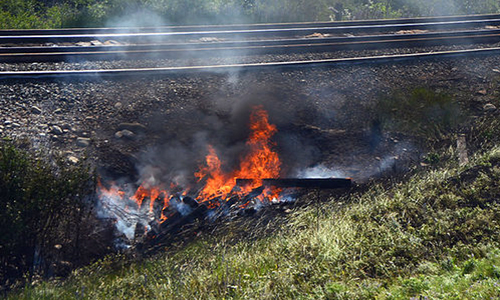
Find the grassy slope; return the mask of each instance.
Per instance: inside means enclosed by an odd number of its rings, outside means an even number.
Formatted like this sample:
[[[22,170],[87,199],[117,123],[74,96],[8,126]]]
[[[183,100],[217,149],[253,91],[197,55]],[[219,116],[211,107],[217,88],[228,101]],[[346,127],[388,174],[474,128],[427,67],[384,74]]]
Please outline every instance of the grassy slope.
[[[46,282],[15,295],[11,299],[59,299],[69,298],[98,299],[290,299],[407,299],[420,296],[439,299],[497,299],[500,295],[500,253],[499,249],[500,215],[500,147],[496,147],[463,168],[450,163],[438,169],[417,174],[402,183],[395,183],[390,186],[374,185],[368,191],[325,204],[318,222],[315,208],[296,209],[290,216],[287,225],[272,236],[254,241],[241,240],[235,243],[225,239],[224,235],[201,238],[184,249],[141,262],[116,267],[116,259],[108,259],[75,273],[70,279],[62,283]]]

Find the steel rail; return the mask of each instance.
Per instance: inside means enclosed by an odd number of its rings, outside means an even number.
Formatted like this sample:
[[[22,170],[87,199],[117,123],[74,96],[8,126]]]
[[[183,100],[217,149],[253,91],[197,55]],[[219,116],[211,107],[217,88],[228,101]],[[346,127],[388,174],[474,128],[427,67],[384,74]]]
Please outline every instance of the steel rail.
[[[89,78],[114,77],[137,76],[164,76],[168,75],[172,76],[207,73],[224,74],[237,72],[300,68],[327,67],[358,64],[371,64],[395,62],[401,62],[405,61],[443,58],[474,57],[485,55],[500,55],[500,46],[495,48],[473,49],[424,53],[417,53],[393,55],[331,59],[300,61],[255,63],[245,64],[213,65],[201,66],[166,67],[129,69],[108,69],[74,70],[34,71],[0,71],[0,80],[25,79],[64,79]]]
[[[402,24],[368,25],[319,27],[296,28],[274,28],[243,30],[198,31],[182,32],[152,32],[130,33],[85,34],[67,35],[31,35],[9,36],[0,36],[0,44],[19,43],[36,43],[59,42],[78,42],[98,39],[103,40],[115,40],[124,42],[128,42],[136,40],[162,41],[170,39],[179,38],[196,39],[204,37],[231,38],[238,38],[279,36],[281,37],[300,36],[314,33],[329,34],[335,34],[353,32],[362,32],[366,33],[377,32],[388,32],[402,30],[435,30],[464,29],[487,25],[500,25],[500,18],[497,19],[454,21]]]
[[[66,52],[93,52],[116,51],[140,51],[161,50],[165,49],[174,50],[189,50],[205,48],[217,48],[238,47],[249,46],[247,47],[285,45],[339,43],[362,42],[391,41],[413,39],[448,38],[464,38],[478,36],[495,35],[500,33],[500,29],[492,29],[488,30],[455,31],[451,32],[433,32],[406,34],[390,34],[359,36],[335,37],[309,38],[281,39],[275,40],[250,40],[228,41],[222,41],[210,43],[202,42],[161,43],[155,44],[108,45],[88,46],[40,46],[30,47],[26,46],[16,47],[0,47],[0,53],[13,54],[57,53]]]
[[[209,44],[170,44],[159,46],[126,46],[86,47],[84,48],[93,51],[81,52],[77,51],[71,52],[61,51],[52,47],[47,47],[30,52],[31,48],[9,49],[2,49],[7,53],[0,53],[0,62],[6,63],[31,62],[41,62],[98,60],[153,58],[200,58],[212,56],[247,55],[277,54],[284,53],[308,53],[331,52],[343,50],[357,50],[378,49],[392,47],[416,47],[455,44],[495,43],[500,42],[500,30],[486,30],[482,31],[420,34],[410,35],[388,35],[361,37],[289,40],[285,41],[250,41]],[[58,51],[45,53],[46,48]],[[67,47],[73,50],[83,50],[76,47]],[[19,51],[10,53],[6,50]]]
[[[297,28],[320,27],[345,26],[345,27],[354,26],[368,26],[405,24],[429,22],[434,22],[482,20],[500,19],[500,14],[481,14],[479,15],[443,16],[431,17],[408,18],[390,19],[383,19],[351,21],[305,22],[281,23],[240,24],[232,25],[195,25],[173,26],[143,27],[85,28],[47,29],[28,29],[22,30],[12,29],[0,30],[0,36],[40,35],[68,35],[91,34],[123,33],[160,32],[180,32],[203,31],[238,30],[264,29],[273,28]]]
[[[455,44],[493,43],[500,42],[500,30],[485,30],[485,31],[437,33],[406,35],[389,35],[362,37],[314,39],[316,40],[305,39],[281,41],[250,41],[209,44],[170,44],[159,46],[118,46],[96,47],[84,47],[89,51],[81,53],[79,47],[69,47],[73,52],[62,49],[53,49],[53,47],[45,47],[29,53],[30,47],[24,47],[17,49],[1,49],[5,52],[0,54],[0,63],[37,62],[42,62],[96,60],[126,59],[149,58],[190,58],[214,56],[270,54],[289,53],[307,53],[330,52],[343,50],[378,49],[390,47],[407,47]],[[45,52],[47,48],[58,51],[54,52]]]

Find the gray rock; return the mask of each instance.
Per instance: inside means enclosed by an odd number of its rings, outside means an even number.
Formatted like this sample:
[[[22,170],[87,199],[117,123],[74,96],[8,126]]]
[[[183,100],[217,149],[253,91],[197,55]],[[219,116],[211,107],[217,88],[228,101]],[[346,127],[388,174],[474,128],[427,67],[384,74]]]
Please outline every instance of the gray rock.
[[[63,130],[61,129],[62,128],[56,125],[54,125],[53,127],[52,125],[51,133],[55,134],[56,135],[61,135],[63,134]]]
[[[79,159],[77,157],[73,156],[69,156],[67,159],[67,160],[70,164],[75,165],[79,163]]]
[[[147,128],[145,125],[135,122],[133,123],[120,123],[118,126],[118,130],[128,130],[134,132],[143,132],[147,130]]]
[[[483,106],[483,110],[486,112],[495,112],[497,110],[496,106],[490,103],[488,103]]]
[[[41,114],[42,112],[42,111],[39,107],[35,106],[32,106],[32,113],[35,114]]]
[[[125,130],[118,131],[115,133],[115,137],[119,139],[135,139],[136,135],[135,133],[129,130],[125,129]]]
[[[89,146],[91,141],[90,138],[80,137],[78,137],[76,141],[77,146],[82,147],[87,147]]]

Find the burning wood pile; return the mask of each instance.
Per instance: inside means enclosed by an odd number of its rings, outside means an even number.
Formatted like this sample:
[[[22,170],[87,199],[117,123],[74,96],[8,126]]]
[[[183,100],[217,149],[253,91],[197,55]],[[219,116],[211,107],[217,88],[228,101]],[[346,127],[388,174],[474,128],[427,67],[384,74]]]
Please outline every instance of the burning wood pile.
[[[276,127],[268,122],[268,113],[258,105],[250,116],[250,135],[246,143],[246,152],[241,157],[238,167],[228,172],[223,167],[223,163],[212,146],[208,145],[208,153],[194,176],[196,183],[191,187],[182,186],[176,183],[162,184],[153,184],[154,180],[145,180],[135,191],[128,184],[108,183],[99,183],[97,192],[102,210],[106,216],[115,219],[116,228],[130,241],[137,240],[144,240],[151,244],[197,220],[215,219],[219,216],[231,213],[241,214],[246,211],[254,211],[258,208],[270,203],[279,203],[294,200],[291,196],[298,189],[326,189],[345,188],[351,186],[351,180],[347,178],[280,178],[281,164],[278,154],[274,149],[275,145],[270,139],[277,131]]]

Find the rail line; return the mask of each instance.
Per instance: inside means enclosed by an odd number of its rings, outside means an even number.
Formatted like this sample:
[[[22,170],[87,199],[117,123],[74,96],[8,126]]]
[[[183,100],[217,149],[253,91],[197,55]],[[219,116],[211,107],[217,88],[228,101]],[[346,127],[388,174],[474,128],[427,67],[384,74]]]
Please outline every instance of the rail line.
[[[346,25],[331,23],[324,24],[310,23],[306,26],[292,27],[270,27],[246,29],[240,29],[224,28],[221,30],[206,30],[206,28],[195,31],[156,31],[153,30],[138,32],[109,32],[103,33],[99,32],[70,34],[53,31],[52,34],[39,34],[25,35],[0,32],[0,44],[39,43],[51,43],[78,42],[96,40],[113,40],[121,42],[149,42],[154,41],[158,42],[176,39],[197,39],[209,37],[211,38],[228,39],[262,38],[267,37],[277,38],[278,37],[282,38],[302,36],[315,33],[324,34],[369,33],[377,32],[377,33],[397,31],[402,30],[449,30],[477,28],[483,26],[500,26],[500,15],[497,18],[452,20],[441,21],[437,20],[416,22],[400,23],[392,23],[368,24],[354,25],[350,24]]]
[[[417,53],[394,55],[387,55],[367,57],[362,57],[316,60],[281,62],[253,63],[249,64],[216,65],[175,67],[146,68],[124,69],[70,70],[40,71],[6,71],[0,72],[0,80],[33,79],[55,79],[90,78],[113,77],[136,76],[147,76],[197,74],[204,73],[219,73],[240,72],[273,69],[280,69],[321,67],[338,66],[352,64],[370,64],[430,59],[441,58],[452,58],[491,55],[500,55],[500,46],[495,48],[432,52],[426,53]]]
[[[495,22],[496,19],[500,19],[500,14],[485,14],[481,15],[444,16],[436,17],[426,17],[414,18],[392,19],[370,20],[328,22],[307,22],[285,23],[244,24],[230,25],[204,25],[182,26],[144,27],[94,28],[79,28],[57,29],[35,29],[13,30],[0,30],[0,36],[46,35],[93,35],[98,34],[121,33],[167,32],[190,32],[225,31],[244,30],[267,29],[277,29],[331,27],[373,26],[386,25],[393,25],[423,23],[450,22],[475,21],[482,21],[487,22],[491,20]]]
[[[18,47],[0,48],[0,62],[14,63],[19,62],[42,62],[92,60],[131,59],[144,58],[176,58],[183,57],[198,58],[212,56],[245,55],[277,54],[288,53],[307,53],[330,52],[345,50],[354,50],[377,49],[392,47],[416,47],[455,44],[500,43],[500,29],[473,31],[408,34],[398,34],[351,37],[339,37],[307,39],[265,40],[252,41],[222,42],[210,44],[204,43],[180,43],[174,44],[111,46],[92,46],[82,47],[74,46],[52,47]]]

